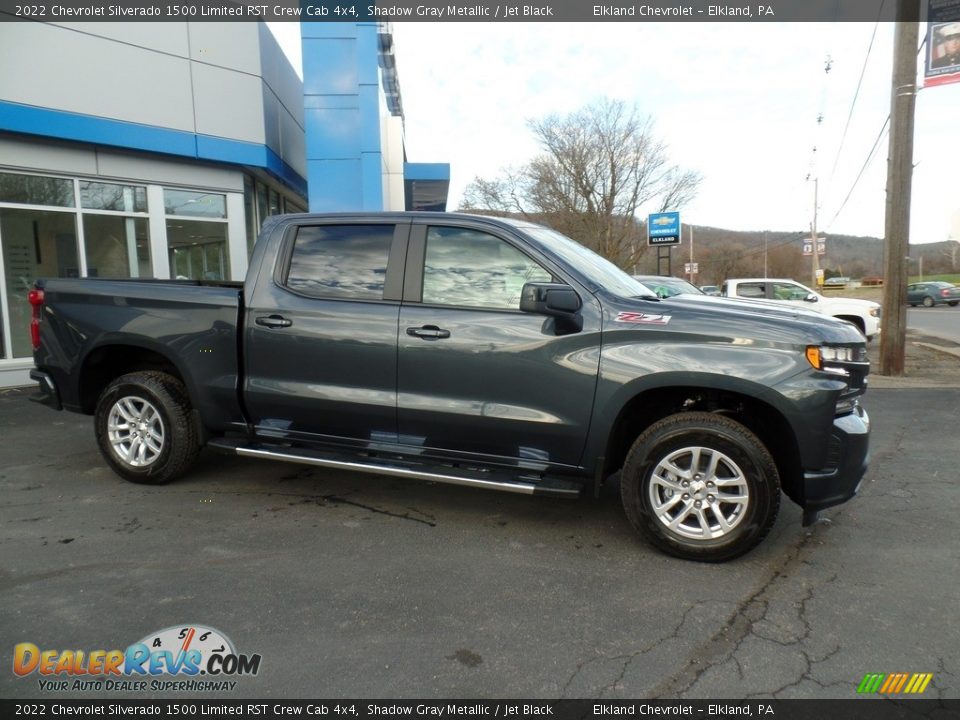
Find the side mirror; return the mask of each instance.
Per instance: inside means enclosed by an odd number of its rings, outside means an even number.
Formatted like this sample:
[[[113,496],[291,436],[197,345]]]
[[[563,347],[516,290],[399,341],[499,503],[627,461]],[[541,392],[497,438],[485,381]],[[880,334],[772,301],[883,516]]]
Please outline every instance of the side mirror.
[[[803,299],[807,302],[809,302],[813,303],[818,302],[818,298],[816,294],[810,293]]]
[[[526,283],[521,290],[520,310],[527,313],[545,315],[550,318],[544,323],[544,330],[550,332],[549,327],[557,336],[580,332],[583,328],[583,318],[579,311],[582,306],[581,298],[574,289],[567,285],[550,283]]]
[[[567,285],[550,283],[525,283],[522,289],[520,303],[520,310],[528,313],[545,315],[553,317],[570,318],[578,312],[582,304],[579,296],[574,289]]]

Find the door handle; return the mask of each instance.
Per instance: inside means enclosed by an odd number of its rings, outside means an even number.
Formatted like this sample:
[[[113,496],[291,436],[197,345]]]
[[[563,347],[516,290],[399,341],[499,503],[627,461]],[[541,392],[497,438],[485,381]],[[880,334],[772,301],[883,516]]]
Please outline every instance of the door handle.
[[[256,324],[270,328],[280,328],[292,326],[292,320],[283,317],[279,315],[271,315],[269,316],[260,316],[255,319]]]
[[[449,330],[441,329],[433,325],[428,325],[421,327],[409,327],[405,330],[408,335],[430,340],[449,338],[451,334]]]

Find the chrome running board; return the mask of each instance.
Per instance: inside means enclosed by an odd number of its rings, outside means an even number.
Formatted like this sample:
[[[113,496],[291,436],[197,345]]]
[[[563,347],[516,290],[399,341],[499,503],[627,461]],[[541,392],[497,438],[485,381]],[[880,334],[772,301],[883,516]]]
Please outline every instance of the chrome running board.
[[[386,460],[382,464],[368,463],[331,454],[294,448],[270,449],[262,445],[246,444],[242,441],[223,439],[218,438],[207,443],[212,448],[246,457],[289,462],[333,469],[409,479],[413,479],[494,490],[519,494],[571,498],[580,497],[582,488],[575,483],[562,480],[546,479],[542,482],[533,482],[517,479],[504,472],[492,472],[444,466],[431,466],[403,465]]]

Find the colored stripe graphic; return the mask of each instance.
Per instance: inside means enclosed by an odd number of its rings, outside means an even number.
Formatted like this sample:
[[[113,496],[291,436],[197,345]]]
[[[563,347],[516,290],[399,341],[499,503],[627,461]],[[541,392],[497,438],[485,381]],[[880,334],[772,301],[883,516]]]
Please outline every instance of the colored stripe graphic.
[[[871,694],[875,693],[884,694],[920,694],[925,692],[933,677],[932,673],[894,673],[890,674],[876,673],[866,673],[856,690],[858,694]]]

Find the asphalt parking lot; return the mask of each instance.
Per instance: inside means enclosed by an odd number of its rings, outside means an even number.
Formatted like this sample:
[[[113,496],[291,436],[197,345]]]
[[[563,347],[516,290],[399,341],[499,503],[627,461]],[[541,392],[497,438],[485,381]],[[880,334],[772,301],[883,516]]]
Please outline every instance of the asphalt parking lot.
[[[619,506],[618,489],[610,485],[599,501],[548,500],[204,454],[192,475],[166,487],[136,486],[114,476],[95,449],[90,418],[34,406],[22,391],[0,391],[0,574],[0,698],[44,697],[34,676],[18,678],[9,670],[14,643],[31,642],[41,648],[122,649],[159,629],[190,623],[206,624],[227,634],[241,652],[262,654],[261,672],[220,697],[375,698],[527,697],[532,698],[769,697],[852,698],[865,672],[933,672],[925,697],[960,698],[960,565],[957,424],[960,388],[870,390],[866,403],[873,421],[872,465],[859,498],[826,513],[829,521],[804,530],[798,509],[786,500],[779,520],[766,543],[745,558],[717,567],[665,558],[635,538]]]

